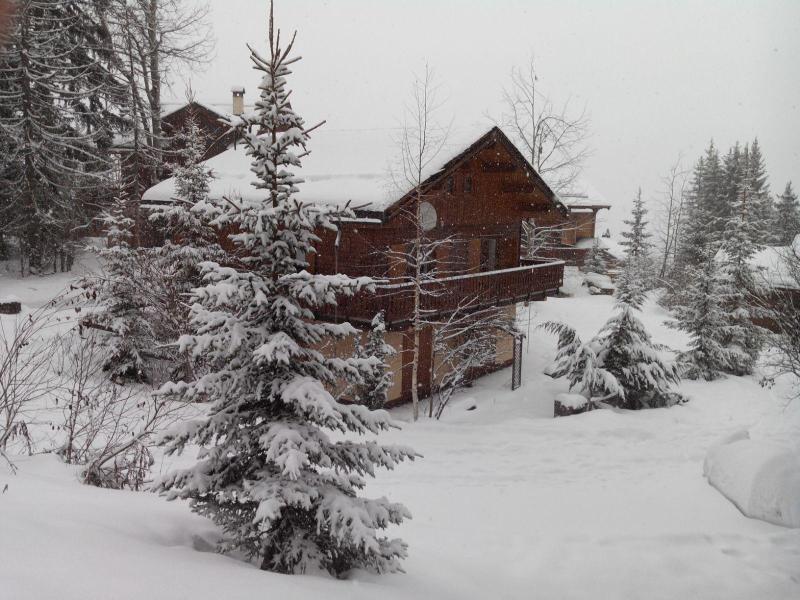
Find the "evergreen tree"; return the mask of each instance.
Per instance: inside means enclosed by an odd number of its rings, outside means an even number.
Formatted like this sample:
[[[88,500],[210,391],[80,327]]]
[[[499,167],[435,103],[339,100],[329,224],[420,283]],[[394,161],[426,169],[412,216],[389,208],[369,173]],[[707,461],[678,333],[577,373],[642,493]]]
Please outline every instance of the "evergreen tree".
[[[642,198],[641,189],[639,189],[630,218],[623,221],[628,227],[628,231],[622,231],[620,245],[624,247],[626,256],[623,267],[630,273],[632,279],[637,279],[637,285],[642,286],[644,292],[652,287],[653,277],[653,265],[650,251],[652,244],[648,241],[651,235],[647,230],[647,210]]]
[[[628,230],[621,232],[622,240],[620,243],[625,249],[627,259],[633,257],[638,258],[645,257],[652,244],[647,240],[652,236],[647,230],[648,221],[646,219],[647,211],[642,197],[641,190],[639,188],[631,214],[631,218],[624,220],[624,224],[628,226]]]
[[[367,335],[366,343],[362,344],[359,336],[355,336],[355,350],[354,354],[358,359],[369,359],[372,363],[363,377],[363,382],[355,386],[355,400],[373,410],[383,408],[388,400],[388,392],[392,384],[392,372],[388,370],[387,358],[395,354],[394,348],[385,342],[386,327],[382,310],[373,318],[370,329]]]
[[[225,254],[220,246],[218,233],[211,223],[222,214],[219,207],[209,199],[211,172],[203,163],[205,145],[202,132],[194,116],[190,115],[183,128],[174,138],[176,161],[171,167],[175,183],[175,196],[169,203],[151,208],[150,220],[157,224],[168,237],[158,252],[165,262],[180,265],[180,278],[184,293],[202,284],[202,279],[199,265],[206,260],[221,261]]]
[[[765,161],[757,138],[755,138],[749,147],[744,173],[746,174],[752,206],[752,218],[757,226],[756,235],[754,242],[761,244],[771,243],[775,241],[775,236],[771,226],[775,218],[775,208],[769,187]]]
[[[96,187],[109,168],[98,147],[110,143],[111,112],[99,109],[112,103],[114,78],[102,62],[102,31],[93,25],[94,11],[103,4],[86,0],[19,0],[11,23],[0,40],[0,135],[6,156],[0,173],[2,194],[6,196],[0,203],[8,217],[5,231],[18,237],[23,255],[23,271],[42,272],[60,256],[62,270],[71,267],[73,230],[84,223],[84,205],[91,189]]]
[[[167,437],[168,453],[179,452],[190,442],[204,446],[199,462],[189,469],[169,473],[156,487],[170,498],[191,498],[193,511],[211,518],[227,534],[222,549],[237,549],[260,560],[261,568],[289,574],[319,567],[339,576],[356,567],[380,573],[399,571],[407,544],[377,535],[379,530],[410,516],[406,508],[385,499],[363,499],[356,495],[377,466],[393,468],[399,461],[415,458],[413,450],[346,438],[333,440],[327,432],[376,433],[394,426],[386,412],[336,402],[328,391],[341,382],[358,382],[371,365],[364,359],[328,358],[317,349],[326,342],[355,335],[353,326],[315,321],[311,308],[335,302],[337,295],[350,294],[370,285],[369,280],[309,274],[306,269],[318,227],[333,228],[341,210],[304,203],[294,196],[301,181],[290,170],[300,167],[310,132],[290,105],[286,79],[296,58],[290,56],[295,38],[284,49],[274,29],[271,11],[269,25],[269,55],[264,57],[252,50],[253,66],[263,73],[256,113],[237,119],[263,199],[231,199],[215,222],[235,232],[229,235],[241,258],[227,257],[227,267],[211,262],[203,263],[206,286],[194,290],[191,316],[194,332],[181,340],[182,347],[207,359],[213,370],[191,383],[167,384],[162,392],[186,399],[205,399],[211,402],[207,415],[178,429]]]
[[[102,268],[100,273],[83,278],[79,285],[85,298],[96,305],[82,321],[83,325],[101,329],[109,335],[104,339],[109,351],[104,366],[115,380],[145,380],[146,355],[155,346],[156,334],[153,324],[160,310],[149,301],[150,278],[147,274],[148,257],[143,254],[148,250],[134,248],[130,245],[133,220],[129,215],[131,211],[125,191],[120,191],[112,206],[103,215],[102,220],[107,232],[107,247],[97,250]]]
[[[720,161],[716,147],[711,140],[705,155],[698,160],[693,171],[691,188],[688,194],[680,231],[677,253],[669,274],[667,292],[662,300],[669,306],[677,306],[686,303],[686,293],[691,282],[691,273],[702,265],[716,238],[715,232],[719,227],[719,220],[715,215],[718,211],[722,196],[722,182]]]
[[[607,274],[608,269],[599,240],[595,238],[584,265],[584,270],[587,272],[596,273],[602,275]]]
[[[686,301],[685,306],[676,307],[676,321],[667,322],[669,326],[683,330],[690,335],[690,350],[681,354],[679,360],[683,375],[691,379],[702,379],[709,381],[719,378],[721,373],[732,372],[736,363],[744,359],[736,349],[729,349],[724,346],[725,340],[732,333],[728,315],[725,309],[726,299],[724,292],[727,286],[720,271],[712,249],[705,259],[701,268],[692,268],[688,279],[690,283],[685,295]]]
[[[775,210],[775,214],[772,227],[775,237],[774,242],[779,245],[786,246],[791,244],[796,236],[800,233],[800,206],[797,195],[794,191],[791,182],[787,182],[784,192],[778,198]]]
[[[759,232],[759,222],[752,217],[753,201],[749,184],[750,180],[746,172],[742,179],[739,194],[730,219],[726,227],[722,249],[723,293],[725,297],[725,306],[729,321],[729,329],[721,343],[733,354],[732,373],[738,375],[751,374],[763,343],[763,329],[753,322],[760,314],[753,301],[753,297],[757,292],[757,285],[749,262],[757,250],[755,242]]]
[[[599,401],[623,408],[636,409],[670,405],[679,397],[670,391],[670,385],[680,382],[676,366],[666,364],[659,355],[662,347],[654,343],[644,326],[634,313],[635,308],[623,301],[618,301],[617,311],[588,343],[583,343],[572,328],[562,323],[550,322],[544,324],[545,329],[559,336],[558,353],[552,377],[566,377],[570,383],[570,389],[577,389],[589,399],[591,406],[596,406]]]
[[[670,404],[673,396],[669,391],[670,385],[680,381],[675,365],[667,365],[658,355],[663,348],[653,342],[650,335],[634,312],[640,309],[645,297],[645,290],[639,277],[635,261],[627,261],[618,280],[616,308],[618,312],[608,320],[592,340],[584,344],[572,328],[560,323],[548,322],[543,327],[559,336],[559,351],[553,373],[554,377],[568,377],[571,389],[578,388],[590,401],[590,405],[602,401],[624,408],[635,409]]]

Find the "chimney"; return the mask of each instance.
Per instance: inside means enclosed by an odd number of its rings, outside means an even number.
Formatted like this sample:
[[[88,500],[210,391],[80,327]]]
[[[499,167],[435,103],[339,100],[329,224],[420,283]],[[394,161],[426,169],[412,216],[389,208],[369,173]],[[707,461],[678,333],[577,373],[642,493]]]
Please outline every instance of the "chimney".
[[[241,115],[244,111],[244,100],[245,88],[242,86],[234,86],[231,88],[232,96],[232,113],[236,116]]]

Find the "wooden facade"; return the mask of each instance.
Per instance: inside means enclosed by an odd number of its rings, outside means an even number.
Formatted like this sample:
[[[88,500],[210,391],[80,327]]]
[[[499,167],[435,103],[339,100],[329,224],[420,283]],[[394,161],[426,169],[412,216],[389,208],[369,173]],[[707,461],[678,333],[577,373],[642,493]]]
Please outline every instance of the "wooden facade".
[[[493,128],[425,181],[419,194],[413,189],[383,210],[366,209],[356,210],[356,219],[340,223],[338,232],[320,231],[317,252],[309,258],[309,269],[317,273],[372,277],[381,280],[374,294],[363,293],[350,298],[340,298],[338,305],[318,312],[318,318],[349,322],[365,328],[379,310],[384,312],[392,343],[401,359],[402,368],[394,373],[396,386],[390,391],[390,401],[394,403],[410,400],[411,394],[412,319],[414,306],[413,286],[406,278],[412,267],[390,254],[409,250],[416,233],[412,216],[418,201],[431,204],[436,219],[425,235],[431,241],[446,241],[436,251],[436,279],[426,282],[421,305],[429,322],[448,316],[469,298],[469,310],[505,306],[513,314],[516,303],[543,299],[557,292],[563,281],[563,261],[521,261],[521,234],[523,221],[534,218],[537,223],[557,224],[569,221],[569,212],[507,137],[497,128]],[[438,358],[433,355],[432,340],[436,324],[424,326],[421,335],[421,352],[419,368],[419,394],[424,398],[432,392],[432,372]],[[509,366],[512,359],[510,334],[498,334],[495,364],[482,373]]]

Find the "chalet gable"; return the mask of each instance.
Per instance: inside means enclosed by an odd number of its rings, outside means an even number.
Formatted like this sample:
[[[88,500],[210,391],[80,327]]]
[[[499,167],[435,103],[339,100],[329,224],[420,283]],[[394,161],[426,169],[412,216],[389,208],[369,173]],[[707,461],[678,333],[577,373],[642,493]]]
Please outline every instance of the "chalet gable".
[[[493,223],[518,223],[521,219],[545,212],[557,212],[564,216],[567,211],[556,195],[503,132],[496,125],[453,157],[448,159],[421,184],[419,192],[423,200],[433,206],[441,227],[451,228],[478,222],[485,222],[488,216]],[[377,217],[384,221],[402,218],[415,206],[418,191],[412,188],[382,211],[358,211],[361,215]]]

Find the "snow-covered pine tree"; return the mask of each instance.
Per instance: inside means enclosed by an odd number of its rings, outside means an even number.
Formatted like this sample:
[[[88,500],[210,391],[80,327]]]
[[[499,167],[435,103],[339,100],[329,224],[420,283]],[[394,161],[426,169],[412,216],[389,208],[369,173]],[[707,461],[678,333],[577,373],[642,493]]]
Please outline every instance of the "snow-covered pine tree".
[[[408,447],[389,447],[348,437],[334,441],[328,433],[375,434],[395,426],[386,412],[336,402],[329,392],[337,383],[358,381],[368,367],[366,360],[330,358],[318,350],[323,343],[357,334],[353,326],[315,321],[312,309],[369,286],[370,280],[307,273],[307,256],[314,251],[315,228],[332,227],[341,210],[301,202],[294,196],[301,181],[290,170],[300,167],[310,130],[290,106],[286,79],[298,58],[290,56],[295,37],[284,48],[274,27],[271,5],[269,23],[269,54],[265,57],[251,49],[254,66],[263,74],[255,113],[237,119],[263,198],[231,199],[215,222],[236,231],[229,236],[242,258],[229,257],[231,266],[203,263],[206,285],[194,291],[191,317],[195,332],[181,339],[182,347],[207,360],[213,370],[191,383],[167,384],[161,392],[177,397],[209,400],[207,416],[186,424],[165,437],[171,454],[194,442],[204,447],[195,466],[169,474],[155,486],[170,499],[191,498],[193,511],[212,519],[227,535],[221,549],[237,549],[259,560],[263,569],[290,574],[320,567],[339,577],[356,567],[380,573],[398,571],[407,551],[405,542],[380,536],[377,531],[411,516],[405,506],[384,499],[368,499],[357,496],[376,467],[392,468],[400,461],[416,457]]]
[[[616,300],[617,313],[608,320],[592,340],[584,344],[571,327],[555,321],[543,324],[546,330],[559,336],[558,353],[554,370],[551,374],[555,377],[567,377],[570,382],[570,389],[577,388],[584,394],[593,406],[601,401],[624,408],[635,409],[671,404],[673,396],[669,391],[670,385],[680,381],[677,368],[664,362],[658,354],[664,348],[655,343],[634,311],[639,310],[646,297],[646,290],[640,278],[636,261],[627,260],[617,281]]]
[[[373,363],[363,376],[363,382],[355,386],[355,400],[373,410],[383,408],[388,400],[388,391],[392,384],[393,373],[389,369],[387,359],[396,353],[393,347],[385,342],[386,329],[383,311],[381,311],[373,318],[365,343],[361,343],[360,336],[355,336],[355,356],[360,359],[370,359]]]
[[[599,240],[600,239],[595,238],[584,265],[584,271],[591,273],[596,273],[602,275],[607,274],[608,269]]]
[[[774,240],[776,244],[786,246],[790,245],[798,234],[800,234],[800,205],[797,194],[794,192],[791,181],[786,184],[784,191],[778,198],[775,209],[775,214],[772,226],[772,230],[775,236]]]
[[[650,251],[652,244],[648,241],[651,235],[647,230],[648,222],[646,218],[648,211],[642,198],[641,190],[639,188],[631,214],[631,218],[623,221],[628,227],[627,231],[622,231],[620,245],[625,248],[627,269],[634,271],[641,285],[648,289],[652,288],[653,266]]]
[[[734,364],[739,362],[744,358],[737,349],[724,347],[724,341],[731,333],[724,294],[727,285],[715,259],[715,250],[716,246],[712,246],[700,268],[691,268],[688,279],[689,284],[685,294],[686,305],[675,307],[676,320],[666,323],[671,327],[683,330],[690,335],[689,350],[678,356],[682,375],[690,379],[702,379],[709,381],[719,378],[722,373],[732,372]]]
[[[747,176],[752,206],[752,217],[757,225],[756,236],[753,241],[759,244],[771,243],[775,241],[775,235],[771,228],[775,215],[775,208],[769,186],[764,158],[757,138],[755,138],[749,147],[747,154],[747,164],[744,172]]]
[[[676,256],[667,279],[668,287],[662,301],[668,306],[679,306],[686,303],[685,293],[691,283],[691,272],[701,266],[715,238],[716,223],[715,210],[720,201],[722,185],[721,165],[717,149],[711,140],[705,155],[699,159],[695,166],[680,231]]]
[[[559,336],[558,353],[555,367],[551,374],[555,377],[566,377],[570,383],[570,389],[577,389],[588,398],[592,407],[602,402],[623,408],[636,409],[669,405],[676,401],[676,395],[670,391],[670,386],[680,381],[677,368],[664,362],[658,354],[663,348],[654,342],[642,323],[634,313],[635,307],[623,301],[618,301],[616,314],[612,316],[589,342],[583,343],[572,328],[565,324],[557,322],[548,322],[543,325],[546,330]]]
[[[630,218],[623,221],[628,227],[628,231],[622,231],[620,245],[624,247],[627,257],[640,257],[646,254],[651,245],[648,239],[652,236],[647,230],[648,221],[646,219],[647,212],[640,188],[637,192]]]
[[[152,208],[150,218],[166,235],[166,241],[157,252],[166,262],[179,265],[181,283],[185,292],[203,283],[199,264],[207,260],[221,261],[225,255],[219,243],[219,233],[210,223],[221,214],[220,208],[209,199],[209,184],[212,176],[210,171],[203,163],[205,145],[201,130],[194,116],[190,115],[183,128],[174,138],[176,161],[171,167],[175,183],[175,195],[170,202]]]
[[[0,40],[0,135],[5,138],[2,145],[11,152],[2,171],[1,190],[11,199],[0,204],[12,204],[6,212],[10,217],[10,231],[20,242],[23,275],[29,272],[41,272],[53,266],[69,269],[72,259],[71,235],[77,226],[83,224],[83,204],[89,189],[94,188],[109,169],[97,148],[100,138],[110,141],[103,112],[93,109],[98,101],[110,102],[110,96],[103,93],[113,80],[99,62],[96,31],[92,30],[86,3],[78,0],[19,0],[14,15]]]
[[[83,325],[99,329],[107,333],[104,341],[109,350],[104,365],[114,380],[145,380],[145,355],[155,347],[156,336],[153,325],[158,309],[149,302],[149,286],[145,272],[149,257],[144,256],[145,249],[132,248],[130,244],[133,221],[129,215],[131,211],[126,193],[121,189],[112,205],[103,215],[102,220],[107,232],[107,246],[97,250],[102,268],[101,272],[83,278],[79,284],[84,298],[96,306],[81,320]]]
[[[759,220],[754,218],[749,175],[744,173],[739,193],[726,227],[722,247],[722,270],[724,285],[725,308],[729,321],[729,329],[722,342],[732,355],[732,373],[738,375],[751,374],[764,341],[764,329],[754,323],[760,312],[753,299],[758,287],[749,261],[758,248],[755,242],[760,233]]]
[[[157,277],[151,282],[159,310],[153,326],[159,340],[167,344],[190,332],[188,300],[191,290],[202,285],[201,264],[206,261],[223,261],[225,254],[219,243],[219,233],[210,223],[220,215],[219,207],[209,199],[209,181],[212,173],[202,164],[205,147],[200,128],[194,116],[190,115],[183,128],[173,138],[175,161],[171,166],[175,183],[175,195],[169,203],[157,206],[151,210],[150,219],[166,236],[164,245],[149,250],[157,264],[152,273]],[[170,350],[169,357],[175,364],[174,378],[192,378],[193,369],[187,356],[182,357]]]

